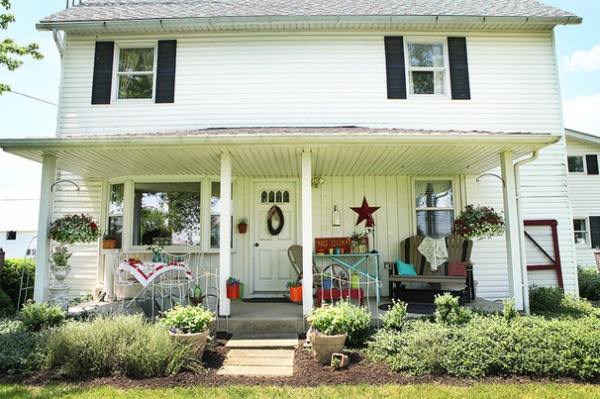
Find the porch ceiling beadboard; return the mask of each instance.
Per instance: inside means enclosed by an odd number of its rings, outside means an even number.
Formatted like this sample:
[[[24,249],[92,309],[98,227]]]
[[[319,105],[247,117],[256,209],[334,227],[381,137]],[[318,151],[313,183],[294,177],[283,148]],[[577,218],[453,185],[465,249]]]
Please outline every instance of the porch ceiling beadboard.
[[[218,175],[220,171],[220,156],[224,149],[232,153],[233,175],[259,177],[292,177],[301,175],[301,152],[308,149],[313,155],[313,175],[332,176],[371,175],[375,176],[394,175],[447,175],[480,173],[498,166],[500,152],[511,150],[516,158],[561,140],[561,135],[522,133],[439,131],[420,131],[396,129],[346,128],[275,128],[253,129],[213,129],[189,132],[141,135],[82,136],[38,139],[12,139],[0,140],[0,146],[7,152],[39,162],[45,153],[57,156],[57,168],[88,178],[108,178],[132,175]]]

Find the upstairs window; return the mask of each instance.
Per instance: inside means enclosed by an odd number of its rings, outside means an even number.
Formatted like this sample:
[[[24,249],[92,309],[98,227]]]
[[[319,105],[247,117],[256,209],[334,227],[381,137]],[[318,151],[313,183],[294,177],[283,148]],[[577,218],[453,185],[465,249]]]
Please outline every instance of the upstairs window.
[[[568,169],[570,173],[585,173],[583,156],[569,156],[568,159]]]
[[[117,99],[152,99],[153,95],[155,60],[155,48],[121,48],[119,52],[117,79]]]
[[[414,95],[446,95],[446,68],[444,43],[415,43],[407,42],[409,94]]]
[[[574,237],[574,241],[576,245],[589,246],[589,239],[587,223],[587,219],[574,219],[573,221]]]
[[[598,175],[599,171],[598,156],[595,154],[590,154],[583,156],[569,156],[567,160],[568,160],[568,171],[571,173],[586,173],[589,175]]]

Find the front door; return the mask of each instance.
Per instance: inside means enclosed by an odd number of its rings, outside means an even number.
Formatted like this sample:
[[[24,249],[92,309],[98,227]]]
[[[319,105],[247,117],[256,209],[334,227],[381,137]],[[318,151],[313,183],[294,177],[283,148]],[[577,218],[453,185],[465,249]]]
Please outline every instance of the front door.
[[[291,245],[296,244],[297,228],[297,182],[289,180],[258,180],[254,182],[253,189],[254,218],[256,222],[251,224],[255,240],[253,258],[253,280],[255,293],[269,293],[286,291],[286,282],[297,277],[293,271],[287,255],[287,250]]]

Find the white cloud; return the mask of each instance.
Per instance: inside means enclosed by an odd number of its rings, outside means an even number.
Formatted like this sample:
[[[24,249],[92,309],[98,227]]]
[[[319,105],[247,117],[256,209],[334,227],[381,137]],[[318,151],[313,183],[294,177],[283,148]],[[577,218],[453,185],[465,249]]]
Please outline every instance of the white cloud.
[[[568,71],[580,71],[591,72],[600,71],[600,45],[596,45],[590,50],[575,51],[570,57],[565,57],[565,65]]]
[[[563,104],[565,127],[579,131],[592,134],[600,135],[600,93],[593,96],[579,96],[570,102],[566,102]]]

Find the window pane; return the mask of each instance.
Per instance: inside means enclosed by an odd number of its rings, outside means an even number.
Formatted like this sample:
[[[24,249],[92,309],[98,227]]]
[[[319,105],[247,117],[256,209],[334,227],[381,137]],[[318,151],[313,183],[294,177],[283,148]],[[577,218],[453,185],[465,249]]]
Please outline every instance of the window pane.
[[[585,231],[586,229],[586,225],[585,220],[579,219],[577,219],[573,221],[574,229],[576,231]]]
[[[586,244],[587,242],[587,234],[585,233],[579,232],[581,233],[575,233],[575,243],[578,244]]]
[[[108,226],[107,229],[111,236],[117,238],[117,244],[116,248],[122,248],[122,228],[124,208],[124,184],[114,184],[110,186],[110,194]]]
[[[438,181],[415,181],[415,190],[416,208],[454,208],[453,198],[452,181],[450,180],[440,180]]]
[[[410,67],[444,67],[443,46],[442,44],[409,44],[408,46],[410,57]]]
[[[584,172],[584,168],[583,157],[581,156],[570,156],[572,157],[568,157],[568,168],[569,172],[573,172],[577,173],[578,172],[582,173]]]
[[[153,75],[120,75],[119,80],[118,99],[139,99],[152,98],[153,80]]]
[[[450,210],[419,210],[416,212],[417,224],[417,234],[435,238],[443,237],[451,235],[454,217],[454,211]]]
[[[119,68],[119,72],[130,72],[153,71],[154,53],[154,48],[139,48],[135,49],[120,49]]]
[[[157,239],[169,243],[165,245],[198,245],[200,237],[200,183],[196,182],[188,183],[136,183],[135,187],[134,208],[134,245],[150,245]]]
[[[411,77],[412,94],[434,94],[434,73],[425,71],[413,71],[410,76]]]

